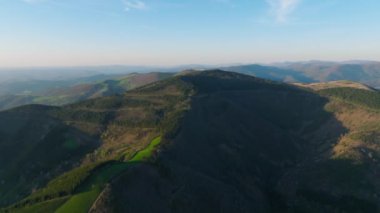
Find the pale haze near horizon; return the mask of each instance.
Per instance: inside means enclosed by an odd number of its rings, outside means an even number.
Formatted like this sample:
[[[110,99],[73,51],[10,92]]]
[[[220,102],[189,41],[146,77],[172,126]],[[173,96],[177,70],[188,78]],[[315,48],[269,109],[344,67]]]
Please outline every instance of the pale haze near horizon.
[[[163,0],[42,0],[0,0],[0,67],[55,66],[90,66],[120,64],[169,66],[183,64],[267,63],[281,61],[326,60],[332,61],[353,60],[380,60],[380,43],[378,39],[380,32],[380,12],[380,0],[318,0],[199,0],[185,1]]]

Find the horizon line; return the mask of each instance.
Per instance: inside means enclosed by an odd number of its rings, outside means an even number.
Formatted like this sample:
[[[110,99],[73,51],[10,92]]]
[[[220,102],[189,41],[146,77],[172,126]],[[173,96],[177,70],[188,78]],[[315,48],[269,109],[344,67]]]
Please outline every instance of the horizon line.
[[[218,64],[198,63],[191,63],[187,64],[185,63],[181,64],[165,65],[158,65],[150,64],[152,65],[145,64],[147,65],[141,64],[111,64],[89,65],[35,65],[27,66],[29,65],[23,66],[0,66],[0,69],[41,69],[62,68],[68,68],[66,69],[75,68],[92,68],[111,67],[115,67],[144,68],[173,68],[189,66],[189,67],[193,66],[216,67],[237,66],[252,65],[256,64],[257,65],[276,65],[280,64],[303,63],[336,63],[348,64],[369,63],[380,63],[380,60],[355,59],[343,60],[325,60],[311,59],[309,60],[290,60],[267,62],[251,62],[243,63],[245,62],[223,63]]]

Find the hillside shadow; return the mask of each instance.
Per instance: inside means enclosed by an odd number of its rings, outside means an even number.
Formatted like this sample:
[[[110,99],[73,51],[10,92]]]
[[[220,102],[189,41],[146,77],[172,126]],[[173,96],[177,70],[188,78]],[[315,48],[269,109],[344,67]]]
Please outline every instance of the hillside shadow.
[[[191,100],[190,106],[179,122],[169,124],[178,127],[176,134],[168,135],[158,151],[154,163],[137,164],[110,184],[111,198],[97,204],[102,208],[112,207],[120,212],[283,212],[306,212],[301,208],[305,208],[321,212],[325,209],[341,212],[349,208],[366,212],[368,209],[363,207],[366,202],[345,191],[336,191],[326,179],[341,183],[341,178],[363,170],[357,167],[349,161],[341,161],[330,159],[332,148],[339,140],[340,136],[348,131],[340,121],[336,119],[333,113],[327,111],[325,107],[329,100],[313,92],[284,84],[228,72],[215,71],[197,72],[166,82],[165,86],[176,84],[180,80],[191,86],[195,93]],[[340,187],[345,187],[359,178],[353,177]],[[342,202],[351,202],[352,205],[342,207]],[[165,111],[165,117],[174,111]]]
[[[90,135],[50,115],[50,112],[59,108],[35,105],[30,105],[6,111],[0,113],[0,127],[2,134],[0,140],[0,159],[2,172],[0,179],[1,184],[0,189],[0,205],[5,206],[20,200],[39,188],[45,186],[49,181],[63,173],[72,169],[78,165],[85,155],[97,149],[100,145],[100,139]]]
[[[145,208],[141,207],[139,192],[144,192],[144,199],[152,200],[150,208],[163,212],[169,209],[173,212],[274,212],[278,205],[284,212],[288,207],[289,197],[281,192],[277,192],[277,186],[284,175],[304,162],[313,159],[315,145],[315,141],[310,141],[317,128],[323,130],[323,126],[328,122],[336,126],[325,135],[327,145],[333,145],[347,130],[333,115],[324,109],[329,100],[312,92],[283,84],[227,72],[215,71],[181,77],[181,80],[194,86],[197,93],[192,99],[191,108],[185,115],[179,126],[179,131],[159,153],[157,162],[159,168],[155,174],[151,172],[151,168],[145,172],[141,171],[137,174],[128,174],[134,182],[127,185],[137,187],[127,188],[112,188],[117,194],[116,202],[122,210],[132,209],[138,212],[147,212]],[[296,192],[298,187],[292,182],[284,182],[293,187]],[[122,203],[123,198],[128,198],[128,205]],[[149,177],[150,182],[141,182]]]

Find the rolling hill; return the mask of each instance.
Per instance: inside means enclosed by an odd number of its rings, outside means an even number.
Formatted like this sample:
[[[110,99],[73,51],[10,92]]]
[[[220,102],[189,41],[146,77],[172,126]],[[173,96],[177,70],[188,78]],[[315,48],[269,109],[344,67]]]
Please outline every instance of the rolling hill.
[[[222,67],[221,69],[240,73],[273,80],[292,83],[296,82],[301,83],[312,83],[336,81],[351,81],[365,84],[375,88],[380,88],[380,81],[378,80],[380,76],[380,62],[368,61],[358,61],[336,62],[312,61],[307,62],[298,62],[278,63],[266,65],[251,64],[226,67]]]
[[[379,138],[380,130],[379,91],[348,87],[329,87],[316,91],[305,88],[230,72],[211,70],[202,72],[192,72],[140,87],[121,95],[97,98],[61,107],[49,107],[33,105],[0,112],[0,154],[2,163],[0,196],[5,212],[75,212],[375,212],[379,211],[380,195],[379,167],[380,151]]]
[[[314,82],[315,80],[305,75],[304,73],[296,71],[291,69],[272,66],[267,66],[255,64],[250,64],[252,65],[245,65],[226,67],[221,68],[221,69],[244,74],[272,80],[286,82],[300,82],[307,83]]]
[[[40,104],[58,106],[72,103],[88,99],[106,96],[123,94],[125,91],[173,76],[175,73],[133,73],[126,76],[104,76],[100,77],[86,78],[87,83],[78,83],[80,80],[72,82],[65,82],[45,81],[42,83],[39,81],[29,81],[30,86],[23,84],[19,90],[24,90],[31,87],[30,94],[22,94],[21,92],[18,94],[9,94],[0,96],[0,110],[9,109],[11,108],[29,104]],[[11,86],[3,86],[9,89]],[[16,87],[18,85],[13,85],[12,88]]]

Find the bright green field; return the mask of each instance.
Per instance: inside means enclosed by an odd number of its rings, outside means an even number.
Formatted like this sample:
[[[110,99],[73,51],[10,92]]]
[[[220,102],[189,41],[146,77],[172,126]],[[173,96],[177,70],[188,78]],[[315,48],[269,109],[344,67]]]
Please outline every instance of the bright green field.
[[[128,168],[129,164],[142,161],[149,159],[152,155],[155,148],[159,145],[161,141],[161,137],[157,137],[144,149],[136,153],[134,157],[128,162],[113,162],[98,169],[88,178],[78,190],[78,193],[73,196],[63,205],[56,211],[57,213],[88,212],[92,205],[96,200],[100,193],[107,183],[111,181],[111,179],[119,175]]]
[[[143,150],[139,151],[129,162],[135,162],[147,160],[149,158],[150,158],[153,153],[153,152],[155,149],[160,143],[162,138],[161,137],[157,137]]]
[[[99,187],[97,187],[92,190],[74,195],[63,205],[55,212],[58,213],[68,213],[73,212],[71,213],[78,212],[88,212],[91,207],[92,204],[94,203],[101,191]]]

